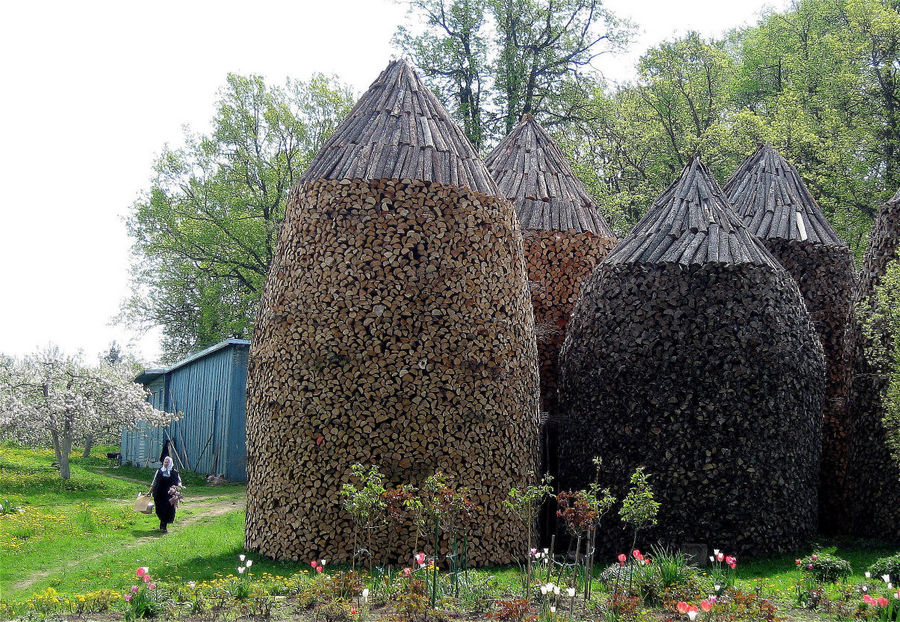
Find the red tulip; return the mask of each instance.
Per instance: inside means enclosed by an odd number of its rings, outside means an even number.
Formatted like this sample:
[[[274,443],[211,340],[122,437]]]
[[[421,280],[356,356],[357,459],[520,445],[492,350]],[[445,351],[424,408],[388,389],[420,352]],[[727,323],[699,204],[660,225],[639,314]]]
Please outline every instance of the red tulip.
[[[801,559],[797,558],[799,559],[795,559],[795,562],[797,566],[800,566],[801,564]]]
[[[683,601],[677,603],[676,607],[679,613],[684,614],[685,614],[689,611],[689,607],[688,603],[687,603]]]
[[[627,557],[624,553],[618,555],[618,560],[620,563],[620,564],[624,565],[624,563],[627,559]]]
[[[877,599],[877,603],[879,607],[885,607],[889,604],[888,598],[884,597],[880,597]]]
[[[700,604],[700,608],[705,612],[709,612],[712,606],[712,604],[707,600],[702,600]]]
[[[639,561],[643,559],[643,556],[639,550],[635,549],[632,553],[633,557]]]
[[[317,573],[322,573],[324,569],[324,567],[320,565],[315,568]]]
[[[316,560],[311,560],[310,562],[310,566],[315,569],[317,566],[318,565]]]
[[[356,609],[351,608],[350,613],[352,615],[356,615],[357,612]]]
[[[316,441],[317,446],[320,446],[324,440],[324,437],[321,436],[317,438]]]
[[[724,554],[720,552],[716,557],[717,559],[717,561],[722,562],[724,559]]]
[[[876,600],[869,595],[870,594],[865,594],[863,597],[863,601],[867,604],[872,605],[875,601]]]

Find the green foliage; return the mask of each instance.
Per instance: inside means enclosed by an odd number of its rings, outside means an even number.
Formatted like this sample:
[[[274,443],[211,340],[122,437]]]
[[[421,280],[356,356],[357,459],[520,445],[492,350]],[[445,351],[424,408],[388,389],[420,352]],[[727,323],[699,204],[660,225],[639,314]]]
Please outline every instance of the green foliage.
[[[175,360],[194,350],[228,337],[249,338],[256,310],[275,247],[279,226],[284,216],[286,196],[310,160],[348,111],[352,100],[350,91],[333,79],[318,74],[307,82],[288,80],[283,87],[267,86],[261,77],[229,74],[220,94],[210,134],[201,135],[186,130],[184,147],[165,147],[156,162],[150,188],[133,206],[126,225],[133,240],[132,297],[124,303],[119,321],[139,327],[162,326],[166,360]]]
[[[622,503],[619,514],[623,522],[631,526],[636,531],[653,526],[657,523],[657,519],[660,503],[655,501],[652,490],[649,484],[649,475],[645,472],[644,467],[638,467],[631,477],[629,490]]]
[[[883,557],[878,559],[868,568],[873,578],[881,578],[885,575],[889,576],[891,582],[895,585],[900,585],[900,552],[894,555]]]
[[[816,581],[826,583],[833,583],[846,578],[852,574],[852,568],[850,562],[835,555],[817,552],[800,560],[800,567],[801,571],[814,577]]]
[[[343,506],[353,518],[355,524],[361,531],[366,543],[365,551],[354,550],[354,569],[356,559],[361,553],[366,556],[371,570],[372,540],[373,532],[386,523],[385,511],[387,506],[384,496],[386,491],[384,484],[384,477],[376,466],[372,465],[367,469],[361,464],[357,463],[351,466],[352,475],[358,480],[359,484],[344,483],[340,492],[343,499]]]
[[[410,26],[400,26],[394,38],[395,45],[414,60],[431,86],[440,94],[476,149],[480,149],[511,131],[523,113],[531,113],[550,125],[580,118],[582,103],[599,78],[590,63],[600,54],[623,47],[631,33],[630,25],[618,19],[597,0],[410,0]]]
[[[894,260],[889,263],[882,281],[876,288],[874,300],[861,303],[859,315],[863,318],[863,329],[866,337],[867,353],[870,358],[884,375],[886,387],[883,400],[885,411],[883,417],[883,422],[888,435],[888,444],[895,461],[900,465],[900,262]]]

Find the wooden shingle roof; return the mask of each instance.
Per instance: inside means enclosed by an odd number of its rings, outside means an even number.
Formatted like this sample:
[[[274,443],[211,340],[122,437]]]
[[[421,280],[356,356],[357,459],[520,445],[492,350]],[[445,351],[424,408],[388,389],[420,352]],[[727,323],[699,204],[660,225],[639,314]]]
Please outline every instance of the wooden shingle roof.
[[[462,187],[491,196],[499,196],[496,186],[480,158],[462,131],[452,120],[444,107],[405,60],[397,60],[390,63],[359,100],[353,109],[321,149],[301,178],[300,183],[323,179],[415,179]]]
[[[764,144],[745,160],[732,176],[724,188],[735,210],[743,219],[752,233],[761,239],[778,239],[830,246],[846,246],[828,222],[819,206],[809,192],[796,169],[768,144]]]
[[[731,208],[727,198],[705,165],[695,158],[684,169],[676,181],[656,199],[648,211],[635,227],[604,259],[604,264],[749,264],[769,266],[780,269],[778,263],[751,233]]]
[[[613,238],[613,234],[594,202],[572,170],[559,146],[530,114],[526,114],[512,132],[506,136],[485,161],[502,195],[513,203],[522,229],[590,232],[600,237]]]

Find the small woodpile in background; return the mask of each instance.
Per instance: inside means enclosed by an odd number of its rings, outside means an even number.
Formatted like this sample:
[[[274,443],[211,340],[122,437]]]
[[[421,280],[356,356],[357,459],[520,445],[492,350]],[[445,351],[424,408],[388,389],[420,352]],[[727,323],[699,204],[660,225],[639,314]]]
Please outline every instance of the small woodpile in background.
[[[354,538],[350,516],[342,509],[339,491],[355,462],[379,465],[393,483],[418,483],[438,469],[454,477],[483,509],[469,532],[468,551],[470,565],[510,563],[521,531],[501,505],[509,488],[526,484],[528,472],[536,469],[539,386],[533,320],[524,265],[522,240],[511,205],[501,197],[482,161],[443,107],[404,60],[390,63],[318,154],[291,195],[260,310],[250,356],[247,420],[248,471],[247,548],[278,559],[326,558],[339,563],[352,559]],[[372,551],[376,560],[408,563],[414,545],[406,528]]]
[[[760,240],[797,283],[824,350],[826,367],[822,464],[819,481],[819,528],[822,533],[849,533],[850,526],[848,481],[847,395],[849,380],[845,338],[855,276],[855,268],[851,251],[829,224],[820,208],[809,192],[796,169],[768,144],[761,146],[741,164],[724,188],[735,210],[753,234]]]
[[[500,193],[513,203],[524,237],[526,267],[530,283],[538,345],[541,392],[541,408],[547,418],[543,434],[542,471],[556,474],[557,382],[559,355],[568,321],[581,289],[582,282],[615,244],[616,239],[594,202],[572,170],[559,146],[530,114],[525,114],[517,126],[486,159],[486,165],[497,183]]]
[[[603,458],[599,482],[610,485],[621,500],[633,469],[645,465],[660,506],[659,527],[641,537],[646,543],[658,540],[675,545],[702,543],[743,555],[795,549],[816,535],[817,487],[822,428],[821,412],[824,389],[823,351],[796,284],[759,241],[750,234],[705,166],[695,159],[655,202],[633,231],[618,244],[587,280],[571,321],[561,354],[560,407],[566,419],[560,442],[560,475],[564,488],[584,488],[593,474],[592,456]],[[606,529],[604,548],[620,550],[630,542],[630,535]]]
[[[854,310],[849,337],[853,374],[850,396],[850,476],[853,535],[889,540],[900,539],[900,468],[892,457],[888,440],[889,431],[884,424],[886,390],[893,372],[894,336],[891,327],[870,319],[876,289],[886,273],[889,263],[900,259],[900,190],[880,208],[872,231],[854,299]]]

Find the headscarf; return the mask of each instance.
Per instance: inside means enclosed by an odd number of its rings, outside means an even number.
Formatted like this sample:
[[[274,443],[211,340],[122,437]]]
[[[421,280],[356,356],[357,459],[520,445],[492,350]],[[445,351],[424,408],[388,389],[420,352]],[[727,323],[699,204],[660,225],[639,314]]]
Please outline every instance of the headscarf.
[[[173,467],[173,461],[170,456],[166,456],[163,461],[162,466],[160,470],[162,475],[168,477]]]

